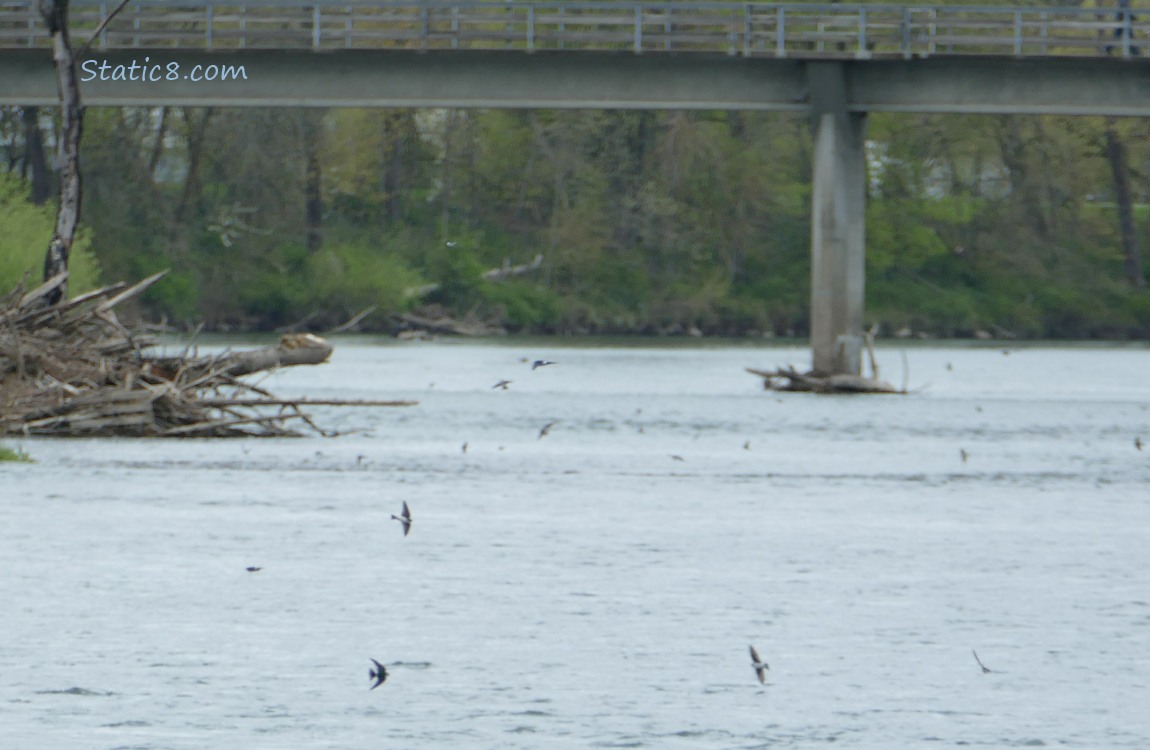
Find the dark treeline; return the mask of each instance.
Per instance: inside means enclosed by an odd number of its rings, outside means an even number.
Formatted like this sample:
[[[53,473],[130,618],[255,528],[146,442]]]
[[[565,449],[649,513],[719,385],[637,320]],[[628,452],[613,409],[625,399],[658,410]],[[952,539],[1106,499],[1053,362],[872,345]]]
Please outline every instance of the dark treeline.
[[[808,311],[811,136],[807,117],[777,113],[568,111],[151,109],[88,109],[83,142],[84,216],[73,257],[73,294],[100,281],[135,280],[165,267],[172,273],[145,298],[145,315],[181,326],[203,322],[208,329],[272,329],[303,321],[322,331],[374,305],[363,327],[386,328],[390,314],[428,305],[531,332],[607,332],[806,333]],[[1150,308],[1139,250],[1148,244],[1148,124],[1134,119],[875,115],[869,121],[867,314],[889,333],[905,329],[942,336],[1009,333],[1027,337],[1129,337],[1150,335]],[[52,109],[0,108],[0,283],[10,288],[25,270],[37,274],[53,221],[55,121]],[[537,271],[502,282],[481,280],[484,270],[529,262],[539,253],[545,259]]]

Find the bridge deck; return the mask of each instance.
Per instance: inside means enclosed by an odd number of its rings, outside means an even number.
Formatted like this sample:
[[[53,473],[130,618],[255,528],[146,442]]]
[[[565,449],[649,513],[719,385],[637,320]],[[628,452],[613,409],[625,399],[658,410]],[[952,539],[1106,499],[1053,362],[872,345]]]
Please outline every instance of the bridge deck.
[[[1150,37],[1150,21],[1128,10],[1105,9],[966,6],[841,5],[713,2],[601,2],[444,0],[408,2],[253,0],[242,2],[133,0],[94,40],[94,50],[151,49],[208,50],[273,49],[303,50],[390,49],[418,50],[625,51],[636,53],[718,53],[740,57],[905,58],[945,55],[1005,55],[1017,57],[1137,56]],[[34,0],[0,0],[0,48],[46,47],[49,42]],[[86,39],[118,4],[112,0],[72,0],[71,21],[74,38]]]

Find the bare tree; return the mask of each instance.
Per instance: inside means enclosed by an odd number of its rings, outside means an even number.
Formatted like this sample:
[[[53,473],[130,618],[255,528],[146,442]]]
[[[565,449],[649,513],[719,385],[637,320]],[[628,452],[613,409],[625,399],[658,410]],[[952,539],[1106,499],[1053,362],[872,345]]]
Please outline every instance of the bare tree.
[[[321,155],[323,124],[323,110],[317,112],[303,111],[299,114],[301,129],[301,138],[305,161],[304,202],[306,229],[306,243],[309,252],[314,253],[321,249],[323,242],[323,213],[322,180],[323,176]]]
[[[53,55],[61,104],[62,136],[59,143],[60,185],[60,197],[55,230],[45,257],[44,280],[47,281],[67,272],[69,258],[81,210],[81,178],[79,166],[79,150],[82,132],[83,111],[78,84],[76,64],[69,39],[68,26],[69,0],[39,0],[39,9],[52,39]],[[47,305],[55,305],[67,294],[67,282],[65,278],[45,299]]]
[[[52,40],[53,56],[61,105],[61,134],[58,141],[58,159],[60,171],[60,196],[55,230],[45,257],[44,278],[45,282],[66,273],[73,243],[80,216],[82,191],[79,156],[84,110],[79,91],[76,59],[72,49],[68,24],[69,0],[38,0],[38,8]],[[96,31],[82,49],[81,54],[87,51],[97,36],[131,0],[121,0],[118,6],[106,16]],[[66,275],[44,299],[47,306],[55,305],[66,296],[68,283]]]
[[[1115,118],[1107,118],[1105,134],[1105,151],[1113,176],[1115,188],[1115,201],[1117,206],[1127,280],[1136,289],[1144,289],[1146,285],[1142,265],[1134,217],[1125,147],[1117,132]]]

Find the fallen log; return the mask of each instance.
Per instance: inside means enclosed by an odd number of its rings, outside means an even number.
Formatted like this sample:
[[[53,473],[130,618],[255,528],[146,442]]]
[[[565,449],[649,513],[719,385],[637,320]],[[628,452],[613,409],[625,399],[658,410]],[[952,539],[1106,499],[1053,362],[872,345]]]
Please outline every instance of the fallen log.
[[[469,336],[501,335],[506,333],[505,329],[476,321],[462,321],[447,317],[430,318],[410,313],[402,313],[398,317],[404,323],[414,328],[430,332]]]
[[[355,327],[363,319],[375,311],[377,306],[373,305],[363,310],[341,325],[335,327],[326,332],[329,335],[341,333],[349,330]]]
[[[544,258],[542,254],[537,254],[531,262],[512,266],[509,258],[505,258],[502,266],[488,270],[480,274],[480,278],[489,281],[500,281],[517,276],[526,274],[541,268]],[[442,287],[440,283],[433,283],[407,288],[404,293],[405,297],[421,298],[436,291]]]
[[[543,254],[537,254],[531,262],[512,266],[509,259],[505,257],[503,266],[499,268],[489,270],[481,274],[482,279],[493,281],[497,281],[528,273],[537,270],[542,266],[543,260]]]
[[[233,352],[229,351],[219,355],[189,359],[185,356],[175,357],[156,357],[148,360],[150,371],[157,374],[174,373],[180,369],[195,377],[214,377],[219,376],[240,377],[258,372],[291,366],[320,364],[328,360],[333,350],[332,346],[320,337],[306,334],[284,334],[277,345],[255,350]]]

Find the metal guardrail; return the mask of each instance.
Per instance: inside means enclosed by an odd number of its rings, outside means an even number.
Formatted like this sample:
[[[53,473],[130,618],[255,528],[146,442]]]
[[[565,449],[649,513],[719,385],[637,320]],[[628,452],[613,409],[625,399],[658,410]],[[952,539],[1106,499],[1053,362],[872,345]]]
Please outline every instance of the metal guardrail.
[[[1073,56],[1139,56],[1150,43],[1150,21],[1129,10],[1105,9],[965,6],[837,5],[716,2],[577,2],[514,0],[499,2],[480,0],[403,2],[254,0],[242,3],[134,0],[99,33],[93,49],[164,48],[206,50],[267,49],[306,49],[523,50],[615,50],[636,53],[717,53],[747,57],[909,58],[942,55]],[[49,40],[34,0],[0,0],[0,48],[47,47]],[[113,0],[72,0],[70,18],[73,39],[87,39],[118,3]]]

